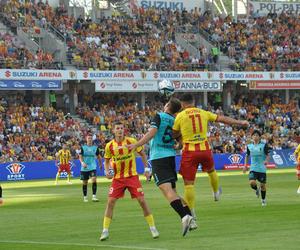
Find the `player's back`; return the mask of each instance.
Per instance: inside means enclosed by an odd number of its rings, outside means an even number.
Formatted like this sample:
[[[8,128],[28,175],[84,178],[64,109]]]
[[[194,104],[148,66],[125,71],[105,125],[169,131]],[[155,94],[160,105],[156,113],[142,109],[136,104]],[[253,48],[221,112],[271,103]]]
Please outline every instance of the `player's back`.
[[[210,149],[207,138],[208,124],[210,121],[214,121],[217,119],[217,115],[207,111],[194,107],[188,108],[180,112],[177,116],[175,120],[174,126],[174,130],[177,130],[181,132],[183,142],[190,145],[188,150],[206,150]],[[197,144],[197,149],[193,148],[193,144]]]
[[[154,137],[150,142],[150,160],[158,159],[161,158],[174,156],[176,155],[176,151],[174,149],[174,140],[172,136],[172,128],[174,124],[174,120],[175,118],[171,115],[167,113],[163,112],[161,112],[157,114],[159,117],[159,121],[156,121],[155,124],[151,123],[151,127],[156,127],[158,128],[157,132]]]
[[[71,159],[71,154],[69,150],[66,150],[62,149],[58,151],[58,153],[60,164],[68,164]]]

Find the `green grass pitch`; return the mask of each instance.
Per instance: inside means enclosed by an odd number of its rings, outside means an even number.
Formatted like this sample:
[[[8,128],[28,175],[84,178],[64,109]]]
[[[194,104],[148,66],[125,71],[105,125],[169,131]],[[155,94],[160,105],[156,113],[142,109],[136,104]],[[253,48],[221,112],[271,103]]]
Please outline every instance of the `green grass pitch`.
[[[149,183],[142,177],[145,196],[153,212],[157,227],[160,232],[160,238],[154,240],[143,217],[142,212],[136,201],[131,199],[127,192],[124,199],[119,200],[116,206],[113,220],[110,229],[110,239],[104,242],[99,241],[100,232],[109,184],[104,178],[100,178],[98,185],[98,193],[99,203],[83,203],[82,199],[81,186],[79,180],[73,180],[73,185],[67,185],[64,180],[60,180],[58,186],[53,186],[55,180],[2,183],[5,204],[0,207],[0,250],[21,250],[60,249],[65,250],[120,249],[147,249],[151,250],[166,249],[211,249],[215,250],[224,249],[236,250],[257,249],[300,249],[300,195],[295,194],[298,186],[294,169],[286,170],[272,170],[268,172],[267,207],[262,207],[260,201],[249,187],[247,175],[243,175],[238,172],[220,172],[220,179],[223,189],[223,194],[219,202],[214,202],[206,174],[199,174],[196,185],[197,198],[196,203],[197,221],[199,228],[195,231],[188,233],[186,237],[181,237],[181,223],[178,217],[153,182]],[[181,178],[177,184],[179,193],[183,194],[183,184]],[[91,185],[88,190],[91,197]]]

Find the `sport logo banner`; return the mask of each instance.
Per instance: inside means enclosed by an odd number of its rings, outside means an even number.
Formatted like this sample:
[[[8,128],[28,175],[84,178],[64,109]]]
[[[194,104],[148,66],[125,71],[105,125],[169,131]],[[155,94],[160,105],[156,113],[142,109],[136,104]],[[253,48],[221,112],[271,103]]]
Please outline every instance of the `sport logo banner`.
[[[9,174],[7,176],[7,180],[25,180],[25,174],[22,173],[25,168],[25,166],[19,163],[13,163],[9,165],[5,168],[9,171]]]

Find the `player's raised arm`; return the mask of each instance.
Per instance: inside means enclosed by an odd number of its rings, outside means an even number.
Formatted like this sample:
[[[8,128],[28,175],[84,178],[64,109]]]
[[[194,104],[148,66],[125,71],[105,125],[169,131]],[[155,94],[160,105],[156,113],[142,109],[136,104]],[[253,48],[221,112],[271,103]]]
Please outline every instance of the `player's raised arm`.
[[[147,143],[154,137],[157,132],[157,128],[153,127],[151,127],[148,131],[137,143],[133,144],[126,145],[127,148],[131,150],[133,150],[141,146],[142,146]]]
[[[224,123],[230,125],[238,125],[242,126],[247,127],[249,126],[249,122],[245,120],[239,120],[226,116],[222,116],[222,115],[217,117],[216,122],[219,122]]]

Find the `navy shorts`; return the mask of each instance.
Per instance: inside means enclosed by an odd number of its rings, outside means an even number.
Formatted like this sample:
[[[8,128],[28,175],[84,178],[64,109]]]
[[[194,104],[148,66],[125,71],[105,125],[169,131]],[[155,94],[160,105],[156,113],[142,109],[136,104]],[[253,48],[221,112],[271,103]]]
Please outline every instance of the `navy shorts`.
[[[266,183],[267,180],[266,173],[257,172],[253,171],[250,171],[249,174],[249,180],[257,180],[261,183]]]
[[[89,180],[90,177],[94,177],[97,176],[96,170],[92,170],[90,171],[81,171],[80,174],[80,180]]]
[[[152,175],[154,179],[157,186],[158,186],[164,183],[171,183],[173,188],[177,187],[176,186],[177,176],[175,160],[175,157],[171,156],[173,157],[160,158],[160,159],[151,160],[152,170]]]

